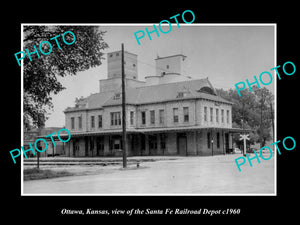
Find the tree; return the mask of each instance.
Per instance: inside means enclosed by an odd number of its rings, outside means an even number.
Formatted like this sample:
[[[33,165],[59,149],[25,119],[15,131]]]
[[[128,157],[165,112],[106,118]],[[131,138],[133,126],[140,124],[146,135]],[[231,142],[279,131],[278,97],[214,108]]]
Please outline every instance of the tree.
[[[105,32],[99,30],[99,27],[93,26],[24,26],[24,37],[23,41],[24,45],[24,53],[26,48],[30,52],[34,52],[34,44],[37,48],[42,41],[49,41],[52,46],[52,52],[48,55],[42,55],[38,58],[36,54],[31,55],[32,61],[27,57],[24,58],[24,100],[23,109],[24,127],[29,128],[33,126],[38,127],[44,126],[46,119],[46,107],[53,108],[52,99],[50,95],[52,93],[56,94],[65,89],[57,79],[57,75],[63,77],[69,75],[76,75],[77,72],[101,65],[103,59],[103,50],[109,46],[104,42],[103,37]],[[65,45],[62,40],[61,36],[57,38],[59,47],[55,40],[50,41],[50,39],[58,35],[61,35],[67,31],[72,31],[76,37],[75,43],[71,45]],[[72,35],[65,35],[66,41],[70,43],[73,39]],[[49,46],[45,44],[42,46],[43,52],[49,52]]]
[[[227,100],[233,103],[232,108],[232,118],[233,126],[236,127],[243,128],[247,129],[248,128],[252,129],[253,127],[257,126],[259,122],[258,123],[259,116],[257,112],[255,111],[256,103],[255,104],[256,99],[255,95],[247,89],[242,90],[241,92],[241,96],[239,96],[237,92],[234,90],[230,89],[227,91],[222,90],[224,89],[217,89],[217,93],[222,97]]]
[[[250,133],[251,141],[260,142],[261,147],[265,146],[265,142],[271,138],[271,127],[275,125],[272,124],[272,119],[274,119],[272,106],[274,98],[272,93],[264,87],[260,88],[253,86],[253,93],[249,89],[245,89],[241,91],[241,96],[239,96],[236,90],[230,89],[228,91],[221,89],[217,89],[217,93],[222,97],[233,103],[232,108],[232,117],[233,127],[240,128],[249,129],[253,131]],[[237,135],[234,139],[235,142],[239,143],[239,136]]]
[[[260,124],[259,128],[257,132],[259,134],[261,147],[265,146],[265,142],[271,138],[271,126],[272,126],[271,122],[273,118],[273,112],[270,111],[272,110],[270,106],[273,102],[274,98],[272,94],[267,88],[263,87],[264,88],[256,88],[254,91],[255,94],[257,99],[257,103],[260,115]]]

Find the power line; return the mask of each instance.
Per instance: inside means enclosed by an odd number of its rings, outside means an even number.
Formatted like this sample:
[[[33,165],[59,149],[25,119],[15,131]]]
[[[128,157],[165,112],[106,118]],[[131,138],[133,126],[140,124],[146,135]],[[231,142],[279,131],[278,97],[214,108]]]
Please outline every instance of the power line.
[[[173,73],[177,73],[176,72],[168,70],[164,68],[158,67],[155,65],[142,61],[138,59],[136,59],[139,63],[147,65],[155,69],[159,69],[165,72]],[[133,59],[132,57],[131,59]]]

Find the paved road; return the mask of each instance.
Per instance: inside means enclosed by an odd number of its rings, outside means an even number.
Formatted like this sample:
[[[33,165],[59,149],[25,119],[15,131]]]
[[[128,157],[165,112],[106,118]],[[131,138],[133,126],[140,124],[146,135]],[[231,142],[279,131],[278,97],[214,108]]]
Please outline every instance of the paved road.
[[[160,194],[164,195],[169,194],[230,194],[274,194],[274,158],[267,161],[261,160],[260,164],[252,159],[253,167],[250,167],[248,163],[241,166],[242,171],[239,172],[233,160],[241,155],[227,155],[225,156],[203,157],[184,157],[174,160],[147,162],[142,163],[140,169],[135,169],[131,168],[124,170],[118,166],[110,167],[100,170],[98,174],[81,176],[74,176],[64,177],[42,180],[27,181],[23,182],[24,194],[100,194],[136,194],[140,195],[145,194]]]

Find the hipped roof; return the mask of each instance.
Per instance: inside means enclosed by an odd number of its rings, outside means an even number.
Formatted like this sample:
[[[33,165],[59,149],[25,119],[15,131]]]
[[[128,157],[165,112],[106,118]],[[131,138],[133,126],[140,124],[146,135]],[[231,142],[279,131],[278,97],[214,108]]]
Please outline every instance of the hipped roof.
[[[207,78],[201,79],[184,81],[180,82],[163,84],[133,88],[126,88],[126,104],[139,105],[155,103],[159,103],[171,101],[176,101],[186,99],[203,99],[229,104],[233,104],[228,101],[217,95],[213,87]],[[65,112],[70,111],[86,109],[101,108],[109,106],[113,106],[122,104],[122,98],[115,99],[114,97],[116,93],[121,93],[121,86],[119,89],[114,91],[102,92],[93,94],[86,98],[81,101],[80,104],[86,104],[86,108],[77,108],[75,107],[66,109]],[[201,88],[208,87],[212,90],[214,94],[210,94],[201,92]],[[184,97],[178,97],[179,92],[185,93]]]

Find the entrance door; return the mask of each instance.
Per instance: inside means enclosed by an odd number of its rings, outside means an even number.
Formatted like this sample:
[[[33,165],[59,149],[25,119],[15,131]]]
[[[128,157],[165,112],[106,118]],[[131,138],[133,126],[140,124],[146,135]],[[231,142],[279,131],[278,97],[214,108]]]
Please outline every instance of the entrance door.
[[[177,150],[178,154],[182,156],[186,156],[187,154],[187,140],[186,133],[178,133],[177,136]]]
[[[96,143],[97,156],[104,156],[104,136],[99,136],[98,138],[97,136]]]
[[[85,156],[88,156],[88,142],[89,138],[87,136],[84,138],[85,142]]]
[[[79,145],[78,147],[78,142],[76,138],[75,137],[72,141],[73,145],[73,157],[75,157],[79,154],[75,154],[78,153]]]
[[[156,155],[157,153],[157,134],[151,134],[148,136],[149,148],[149,155]]]

